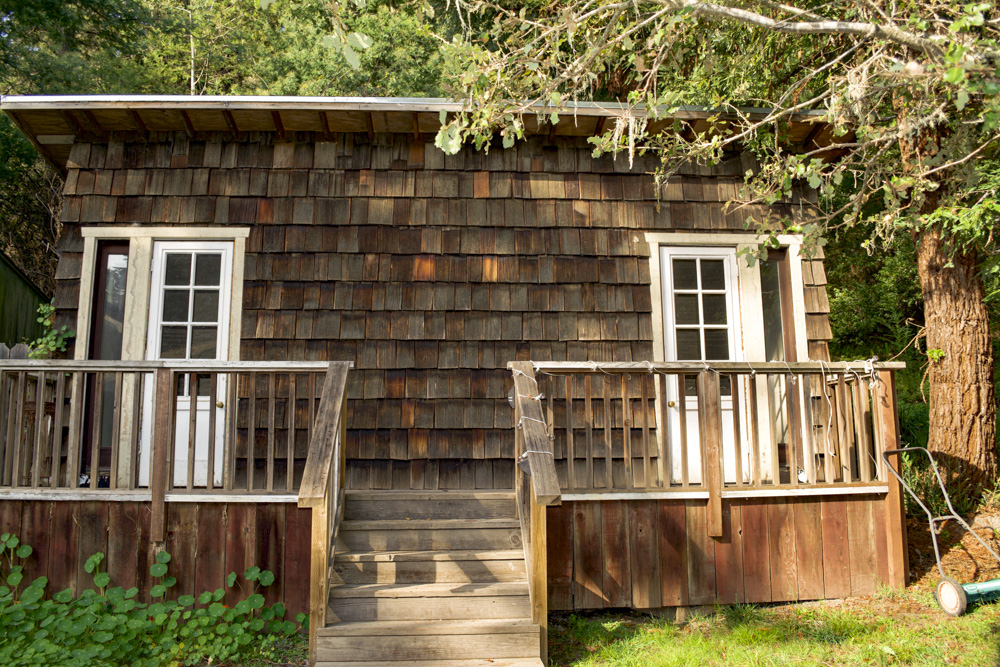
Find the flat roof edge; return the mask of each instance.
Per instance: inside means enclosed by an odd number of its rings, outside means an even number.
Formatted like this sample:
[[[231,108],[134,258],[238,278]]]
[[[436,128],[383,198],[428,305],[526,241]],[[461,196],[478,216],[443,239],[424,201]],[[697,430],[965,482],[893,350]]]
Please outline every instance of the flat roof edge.
[[[347,111],[458,112],[468,108],[468,103],[438,98],[250,96],[128,95],[30,95],[26,96],[0,96],[0,109],[12,111],[98,109],[169,109],[288,110],[307,109],[321,111]],[[565,113],[575,113],[588,116],[621,116],[629,106],[615,102],[567,102],[564,106],[538,105],[531,107],[531,112],[548,113],[557,109]],[[705,116],[713,114],[733,114],[731,110],[690,105],[683,105],[677,110],[682,114]],[[826,117],[827,112],[820,110],[807,110],[794,113],[792,118],[818,120]],[[765,115],[773,110],[765,108],[741,108],[740,112],[753,115]],[[637,106],[638,115],[645,116],[644,106]]]

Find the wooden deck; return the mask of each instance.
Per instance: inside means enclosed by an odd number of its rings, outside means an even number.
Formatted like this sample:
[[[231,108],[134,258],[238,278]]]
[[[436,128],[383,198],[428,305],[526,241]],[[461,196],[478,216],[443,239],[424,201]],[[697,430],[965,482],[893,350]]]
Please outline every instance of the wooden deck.
[[[115,584],[149,589],[148,566],[161,548],[172,552],[177,595],[221,587],[225,575],[255,564],[276,573],[267,599],[310,614],[310,658],[322,664],[538,665],[546,660],[548,609],[651,608],[806,600],[872,594],[879,584],[905,586],[907,569],[900,488],[888,476],[881,453],[898,444],[893,366],[719,363],[677,364],[510,363],[514,400],[514,491],[346,491],[345,409],[348,365],[193,366],[123,362],[16,362],[0,362],[6,425],[0,469],[0,525],[37,549],[26,576],[48,575],[52,589],[88,587],[82,565],[89,554],[103,551]],[[192,466],[175,466],[180,380],[194,377],[211,391],[225,380],[229,390],[224,433],[216,443],[224,462],[219,483],[211,472],[197,485]],[[87,451],[83,401],[77,400],[89,377],[115,378],[115,417],[110,456]],[[140,443],[138,397],[128,394],[127,374],[150,376],[156,395],[149,477],[139,473]],[[675,377],[680,392],[679,425],[669,384]],[[87,472],[108,484],[83,484],[76,474]],[[33,410],[42,400],[53,409]]]

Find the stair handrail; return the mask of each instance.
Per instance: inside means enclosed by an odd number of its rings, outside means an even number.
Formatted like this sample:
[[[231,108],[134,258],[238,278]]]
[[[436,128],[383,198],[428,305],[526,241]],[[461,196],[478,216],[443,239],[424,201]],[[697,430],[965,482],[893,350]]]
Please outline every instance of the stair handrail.
[[[531,362],[509,362],[508,369],[512,372],[514,383],[515,434],[515,492],[528,580],[532,622],[539,626],[543,662],[547,664],[547,534],[546,507],[561,505],[561,490],[556,472],[552,444],[541,403],[541,396]]]
[[[333,542],[336,538],[344,511],[344,489],[346,458],[344,442],[346,435],[346,423],[343,417],[345,411],[347,374],[353,366],[353,362],[331,362],[325,378],[298,496],[298,507],[312,509],[311,535],[309,654],[311,664],[315,664],[318,630],[325,626],[330,584],[330,571],[334,553]]]

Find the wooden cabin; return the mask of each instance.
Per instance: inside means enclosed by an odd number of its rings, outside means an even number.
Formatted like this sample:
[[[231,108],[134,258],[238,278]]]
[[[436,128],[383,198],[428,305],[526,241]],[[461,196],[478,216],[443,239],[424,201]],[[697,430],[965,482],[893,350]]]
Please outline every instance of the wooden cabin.
[[[171,552],[176,595],[217,588],[228,573],[256,564],[276,573],[267,598],[310,613],[311,656],[322,665],[401,661],[446,664],[536,665],[545,658],[547,610],[622,608],[645,609],[839,598],[907,584],[903,502],[881,454],[899,442],[893,374],[900,364],[829,363],[826,281],[821,257],[807,257],[796,234],[784,236],[765,261],[747,264],[740,252],[761,242],[749,223],[774,214],[808,220],[815,198],[806,187],[772,209],[738,203],[743,175],[756,164],[741,153],[712,168],[690,166],[657,190],[649,156],[594,156],[588,140],[624,113],[616,104],[581,104],[554,126],[531,116],[526,141],[448,156],[433,146],[441,116],[461,107],[441,100],[239,97],[7,97],[1,107],[66,178],[57,293],[58,322],[78,332],[67,359],[1,362],[0,525],[37,549],[27,575],[47,574],[52,589],[88,587],[84,558],[103,550],[115,584],[149,589],[151,560],[161,548]],[[821,117],[802,114],[787,128],[790,146],[811,149],[833,141]],[[687,108],[676,115],[698,132],[709,112]]]

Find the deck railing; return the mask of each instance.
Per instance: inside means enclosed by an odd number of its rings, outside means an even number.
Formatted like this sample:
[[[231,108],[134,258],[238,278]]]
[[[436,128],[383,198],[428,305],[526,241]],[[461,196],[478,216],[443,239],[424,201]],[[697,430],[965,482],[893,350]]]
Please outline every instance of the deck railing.
[[[536,399],[551,446],[553,461],[563,495],[571,499],[606,494],[648,496],[649,492],[687,499],[707,498],[718,511],[722,497],[784,496],[886,491],[888,480],[880,454],[896,445],[896,409],[893,372],[905,366],[899,363],[670,362],[650,363],[532,362],[528,365],[537,384]]]
[[[0,489],[28,491],[43,490],[78,493],[139,492],[233,496],[246,495],[296,495],[305,468],[321,391],[331,365],[325,362],[219,362],[39,361],[0,361]]]

